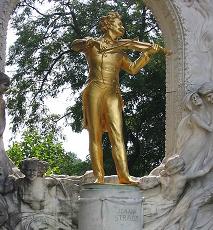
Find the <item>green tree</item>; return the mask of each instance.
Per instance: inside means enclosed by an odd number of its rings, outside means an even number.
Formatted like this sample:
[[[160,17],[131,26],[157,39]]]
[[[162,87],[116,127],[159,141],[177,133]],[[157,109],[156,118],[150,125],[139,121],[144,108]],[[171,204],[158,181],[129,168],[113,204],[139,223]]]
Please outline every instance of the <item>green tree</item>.
[[[23,134],[20,142],[14,142],[7,152],[8,155],[13,162],[18,166],[22,160],[26,158],[36,157],[41,160],[43,160],[49,163],[49,169],[48,174],[52,174],[52,173],[56,174],[77,175],[82,175],[85,171],[89,169],[90,165],[88,161],[83,161],[77,158],[75,154],[71,152],[66,152],[63,147],[61,142],[57,139],[53,133],[46,133],[45,135],[39,134],[37,130],[32,131],[27,130]]]
[[[119,12],[122,16],[126,32],[124,38],[138,38],[142,41],[157,42],[163,44],[162,35],[154,17],[142,1],[124,0],[116,1],[90,0],[86,1],[72,0],[35,0],[22,0],[12,19],[13,26],[17,31],[17,40],[10,50],[8,64],[17,66],[17,70],[12,79],[12,86],[9,98],[9,112],[12,117],[13,131],[23,126],[33,126],[46,127],[48,116],[53,123],[65,118],[66,125],[70,125],[74,131],[78,132],[82,131],[82,103],[79,94],[87,78],[87,68],[84,56],[69,49],[71,43],[74,39],[89,36],[100,36],[98,25],[99,18],[111,10]],[[124,72],[120,73],[120,81],[126,106],[124,107],[125,121],[124,128],[130,171],[134,175],[140,175],[149,171],[158,164],[164,153],[165,132],[164,128],[165,122],[165,60],[162,55],[158,55],[136,76],[130,76]],[[74,105],[68,107],[66,113],[61,117],[56,115],[52,117],[46,107],[44,102],[47,97],[55,97],[65,89],[69,100],[76,96]],[[113,167],[108,139],[104,135],[104,151],[107,175],[115,171]],[[47,11],[42,10],[42,5],[49,2],[50,7]],[[128,54],[134,59],[139,55],[136,51]]]

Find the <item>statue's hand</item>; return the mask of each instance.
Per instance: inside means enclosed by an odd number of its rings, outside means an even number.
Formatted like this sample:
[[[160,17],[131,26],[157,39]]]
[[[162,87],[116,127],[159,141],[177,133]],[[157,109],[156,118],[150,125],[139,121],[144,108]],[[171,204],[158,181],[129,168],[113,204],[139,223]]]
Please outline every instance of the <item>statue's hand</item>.
[[[152,55],[156,53],[161,51],[161,47],[157,44],[153,44],[151,48],[147,51],[145,53],[148,55]]]
[[[86,46],[87,48],[95,46],[96,47],[99,49],[100,49],[100,43],[95,39],[91,37],[87,37],[89,38],[85,38],[87,39],[86,42]]]
[[[139,186],[140,188],[145,190],[148,189],[153,188],[160,184],[159,177],[157,176],[142,176],[144,177],[140,178],[139,182]]]

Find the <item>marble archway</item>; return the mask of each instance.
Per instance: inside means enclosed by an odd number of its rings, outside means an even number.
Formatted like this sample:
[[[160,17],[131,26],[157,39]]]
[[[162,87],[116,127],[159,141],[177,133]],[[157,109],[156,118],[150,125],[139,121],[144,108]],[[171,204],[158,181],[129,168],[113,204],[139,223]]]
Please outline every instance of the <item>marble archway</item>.
[[[173,150],[173,148],[176,138],[175,134],[177,126],[183,114],[182,101],[185,93],[197,89],[202,83],[213,80],[213,34],[212,30],[213,22],[213,8],[211,0],[204,0],[200,1],[196,0],[145,0],[146,5],[150,8],[156,18],[163,33],[167,47],[173,50],[173,55],[167,59],[166,83],[167,85],[166,110],[166,156]]]
[[[185,52],[184,33],[181,20],[177,10],[176,6],[173,1],[167,0],[160,1],[152,0],[145,0],[146,5],[151,10],[158,22],[163,34],[165,41],[167,47],[172,50],[173,54],[167,58],[166,63],[167,68],[166,73],[166,137],[166,155],[171,152],[176,139],[175,135],[175,131],[182,114],[181,102],[185,91],[184,83],[185,81],[185,65],[184,67]]]

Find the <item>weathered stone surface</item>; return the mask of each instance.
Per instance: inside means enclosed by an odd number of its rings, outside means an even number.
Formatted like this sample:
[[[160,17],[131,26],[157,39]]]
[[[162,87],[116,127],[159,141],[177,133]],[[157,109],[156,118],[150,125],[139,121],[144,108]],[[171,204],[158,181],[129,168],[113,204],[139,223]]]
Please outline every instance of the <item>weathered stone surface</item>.
[[[6,42],[7,32],[8,20],[9,22],[10,15],[16,6],[19,1],[17,0],[0,0],[0,71],[4,72],[6,51]]]
[[[126,229],[131,230],[142,229],[143,223],[142,194],[139,188],[129,185],[98,184],[87,184],[82,187],[79,201],[80,205],[79,216],[79,230],[98,230],[102,229],[113,230],[124,230]]]
[[[141,178],[140,183],[140,187],[148,192],[144,192],[145,200],[144,204],[145,210],[145,222],[144,229],[156,230],[191,229],[213,229],[213,224],[211,216],[213,215],[213,171],[213,122],[213,82],[206,82],[198,90],[186,96],[184,102],[187,113],[180,123],[177,130],[177,142],[173,151],[169,157],[165,157],[163,163],[148,176]]]
[[[5,128],[6,124],[5,111],[5,102],[3,96],[3,95],[7,90],[10,84],[10,80],[8,76],[5,74],[1,72],[0,73],[0,165],[2,172],[1,171],[1,176],[5,178],[10,174],[12,174],[12,164],[7,156],[4,148],[3,139],[3,135]]]
[[[8,224],[11,228],[16,230],[45,229],[56,229],[67,230],[76,229],[76,227],[72,220],[72,218],[76,220],[76,216],[77,209],[75,205],[79,191],[79,186],[71,182],[68,177],[65,182],[62,178],[46,177],[43,176],[47,169],[47,163],[34,158],[23,160],[21,167],[21,171],[25,176],[21,178],[8,177],[8,180],[10,180],[9,185],[8,194],[5,194],[5,198],[9,201],[8,217]]]

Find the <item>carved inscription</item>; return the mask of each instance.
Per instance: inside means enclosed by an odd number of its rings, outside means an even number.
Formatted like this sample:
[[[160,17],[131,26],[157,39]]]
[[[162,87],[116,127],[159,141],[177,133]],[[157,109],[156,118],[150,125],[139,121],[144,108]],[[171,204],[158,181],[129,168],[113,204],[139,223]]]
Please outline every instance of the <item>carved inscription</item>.
[[[115,222],[125,222],[129,221],[131,222],[135,222],[139,220],[139,215],[138,217],[137,209],[133,208],[119,208],[115,216]]]

